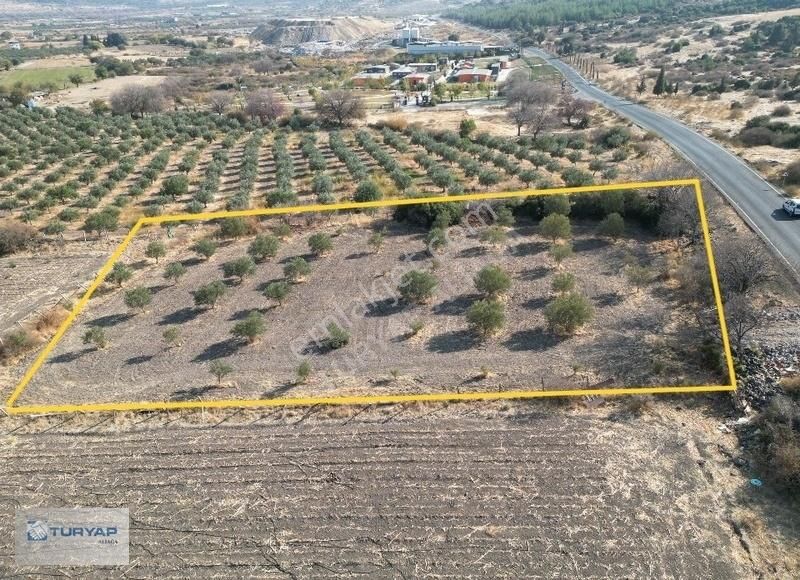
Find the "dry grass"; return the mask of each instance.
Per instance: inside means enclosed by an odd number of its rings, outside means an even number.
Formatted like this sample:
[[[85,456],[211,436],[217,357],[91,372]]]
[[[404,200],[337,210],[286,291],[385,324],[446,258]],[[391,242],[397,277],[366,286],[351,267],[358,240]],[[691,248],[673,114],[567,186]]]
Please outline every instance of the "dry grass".
[[[800,375],[795,375],[791,376],[787,376],[782,378],[780,384],[781,387],[785,393],[792,396],[796,396],[800,395]]]

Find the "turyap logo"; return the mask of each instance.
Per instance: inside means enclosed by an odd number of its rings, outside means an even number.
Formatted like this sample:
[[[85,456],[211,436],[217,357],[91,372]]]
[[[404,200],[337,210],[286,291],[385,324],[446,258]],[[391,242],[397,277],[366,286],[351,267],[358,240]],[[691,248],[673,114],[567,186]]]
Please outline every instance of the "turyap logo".
[[[27,522],[26,533],[27,541],[32,542],[45,542],[48,538],[48,530],[46,524],[40,520],[28,520]]]

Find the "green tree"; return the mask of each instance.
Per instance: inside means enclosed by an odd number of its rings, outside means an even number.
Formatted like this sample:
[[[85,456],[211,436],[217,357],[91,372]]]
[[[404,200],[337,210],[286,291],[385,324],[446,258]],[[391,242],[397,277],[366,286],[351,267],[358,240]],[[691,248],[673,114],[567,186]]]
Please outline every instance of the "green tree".
[[[500,226],[493,225],[495,226],[490,226],[482,230],[479,237],[481,241],[495,247],[499,247],[506,241],[508,236],[505,230]]]
[[[543,218],[540,223],[540,231],[541,235],[555,242],[556,240],[569,238],[571,234],[571,225],[567,216],[560,214],[550,214]]]
[[[506,205],[502,205],[496,209],[494,219],[494,223],[499,226],[506,227],[512,227],[515,223],[515,218],[512,209]]]
[[[270,235],[258,235],[250,244],[247,251],[250,256],[257,262],[262,262],[268,258],[272,258],[276,256],[279,248],[280,242],[276,236]]]
[[[364,180],[359,183],[353,198],[355,202],[367,202],[380,200],[382,196],[381,190],[375,182],[371,180]]]
[[[295,257],[284,266],[284,272],[286,276],[291,282],[296,283],[302,282],[310,272],[311,268],[307,261],[301,257]]]
[[[215,281],[202,286],[192,293],[194,300],[196,306],[207,306],[212,308],[215,308],[217,302],[226,292],[227,288],[222,281]]]
[[[662,66],[660,70],[653,89],[653,95],[659,96],[667,92],[669,86],[667,81],[665,72],[665,68]]]
[[[255,273],[256,266],[252,258],[248,256],[244,256],[223,264],[223,272],[226,277],[233,277],[237,278],[239,283],[242,283],[245,277],[249,276]]]
[[[575,275],[565,272],[555,274],[551,284],[554,292],[561,294],[572,291],[575,287],[576,283]]]
[[[565,243],[561,244],[554,244],[550,249],[550,254],[553,259],[558,267],[565,260],[573,256],[573,248],[571,243]]]
[[[106,281],[110,283],[115,284],[120,287],[133,276],[133,270],[122,262],[116,262],[107,276]]]
[[[459,134],[462,138],[466,138],[476,130],[477,128],[476,122],[470,118],[465,118],[460,121],[459,128]]]
[[[291,226],[286,223],[278,223],[273,229],[273,234],[277,237],[282,240],[286,240],[291,236],[292,232]]]
[[[215,242],[209,239],[201,239],[191,246],[191,250],[203,257],[207,260],[216,253],[217,246]]]
[[[467,321],[472,329],[483,338],[487,338],[499,332],[503,327],[506,321],[505,310],[503,304],[495,300],[479,300],[472,305],[467,311],[466,316]]]
[[[548,195],[543,197],[542,205],[545,215],[556,214],[567,216],[570,214],[571,208],[571,204],[568,196],[564,195]]]
[[[69,75],[68,80],[77,87],[81,85],[82,84],[84,79],[82,75],[78,73],[74,73]]]
[[[164,243],[157,240],[152,240],[147,246],[145,252],[146,257],[154,259],[158,263],[160,259],[166,255],[166,247]]]
[[[298,366],[296,371],[297,379],[297,384],[305,384],[307,380],[311,374],[312,370],[311,364],[307,361],[302,361]]]
[[[438,285],[437,279],[430,273],[417,270],[413,270],[405,273],[402,277],[397,290],[404,300],[410,303],[422,304],[430,300],[433,296]]]
[[[234,370],[232,366],[226,363],[221,360],[216,360],[211,363],[209,367],[209,371],[217,380],[217,384],[221,385],[223,379],[227,376],[231,374]]]
[[[245,339],[250,344],[254,343],[258,337],[262,335],[266,330],[266,323],[262,315],[256,311],[251,311],[246,318],[236,323],[231,332],[236,337]]]
[[[92,344],[97,349],[103,349],[108,345],[108,341],[105,332],[101,327],[93,326],[86,330],[82,338],[83,344]]]
[[[173,282],[173,284],[177,284],[180,278],[184,276],[187,272],[187,268],[180,262],[172,262],[166,266],[164,273],[164,278]]]
[[[308,242],[309,247],[312,253],[317,256],[321,256],[332,250],[332,239],[328,234],[321,232],[313,234],[309,237]]]
[[[334,322],[330,322],[327,327],[328,336],[324,339],[323,344],[326,347],[332,350],[336,350],[345,346],[350,342],[350,333],[342,328]]]
[[[265,289],[264,292],[265,297],[275,301],[280,305],[282,305],[283,301],[290,292],[291,286],[285,281],[281,281],[270,282]]]
[[[162,185],[160,193],[162,196],[169,197],[174,201],[178,197],[188,194],[188,178],[184,175],[174,175],[165,179]]]
[[[368,238],[368,243],[375,253],[378,253],[384,244],[385,238],[384,234],[381,232],[375,232]]]
[[[232,218],[225,218],[220,221],[220,235],[224,238],[239,238],[248,234],[251,230],[251,229],[246,220],[240,217],[234,217]]]
[[[574,291],[555,298],[545,309],[544,313],[550,329],[559,334],[571,335],[575,333],[577,329],[589,322],[593,317],[593,309],[587,298],[580,294]]]
[[[616,241],[620,237],[623,235],[625,227],[623,217],[618,213],[610,213],[601,221],[599,229],[601,234],[610,238]]]
[[[152,301],[152,293],[147,287],[137,287],[126,291],[124,297],[124,302],[126,306],[132,309],[137,309],[144,313],[146,308]]]
[[[448,237],[446,229],[437,227],[430,230],[426,236],[425,240],[426,242],[426,246],[429,252],[434,252],[442,249],[448,245]]]
[[[180,345],[180,332],[177,326],[170,326],[163,332],[162,337],[164,341],[168,348]]]
[[[479,271],[474,280],[475,285],[477,290],[483,294],[491,298],[497,298],[507,292],[511,286],[511,279],[507,273],[499,266],[495,265],[489,265]]]

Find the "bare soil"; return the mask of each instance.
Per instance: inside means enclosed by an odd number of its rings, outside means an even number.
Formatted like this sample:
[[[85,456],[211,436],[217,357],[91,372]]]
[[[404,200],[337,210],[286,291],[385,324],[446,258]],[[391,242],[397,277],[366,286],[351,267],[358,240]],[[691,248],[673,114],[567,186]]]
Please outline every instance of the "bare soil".
[[[656,273],[664,271],[672,245],[631,229],[629,237],[615,244],[597,237],[594,224],[574,225],[574,255],[560,269],[574,274],[595,308],[595,319],[573,338],[559,337],[547,329],[543,310],[552,297],[551,282],[557,270],[548,254],[550,243],[538,235],[532,223],[522,223],[510,231],[508,241],[496,248],[487,247],[461,225],[450,228],[451,244],[434,258],[425,248],[423,232],[392,222],[371,224],[372,218],[356,216],[304,227],[302,221],[274,259],[258,266],[256,275],[239,284],[227,279],[228,293],[213,310],[195,309],[190,292],[203,284],[222,277],[221,264],[245,254],[249,239],[224,245],[209,262],[202,262],[186,249],[190,239],[203,234],[185,226],[167,240],[171,254],[157,266],[142,255],[149,240],[164,236],[162,229],[143,232],[122,259],[139,270],[128,286],[148,286],[155,297],[145,313],[135,314],[123,305],[124,291],[108,290],[93,300],[48,359],[19,403],[82,403],[107,401],[285,397],[316,395],[580,388],[595,385],[628,387],[670,384],[715,384],[721,380],[701,367],[694,353],[702,337],[691,313],[680,308],[669,282],[659,282],[638,292],[629,287],[622,270],[627,255],[651,266]],[[474,288],[473,275],[488,263],[502,266],[514,280],[506,299],[507,324],[500,335],[482,342],[470,331],[464,315],[468,307],[481,297]],[[430,304],[413,307],[397,300],[396,288],[403,273],[413,269],[432,271],[440,284]],[[277,307],[261,294],[268,283],[283,278],[283,265],[294,256],[305,256],[313,268],[306,281],[295,285],[285,303]],[[255,309],[264,315],[268,331],[258,343],[249,346],[230,335],[233,325]],[[351,332],[353,341],[347,347],[330,352],[316,344],[332,320]],[[306,240],[314,230],[334,235],[334,251],[320,258],[310,257]],[[101,351],[84,345],[80,339],[89,326],[104,327],[111,344]],[[190,271],[176,286],[160,278],[165,262],[182,261]],[[208,367],[215,359],[230,363],[236,371],[217,389]],[[366,242],[374,228],[387,227],[385,248],[374,254]],[[180,328],[181,346],[167,349],[160,336],[169,325]],[[307,384],[295,384],[295,370],[303,359],[315,369]],[[419,319],[425,326],[417,336],[410,336],[409,324]]]

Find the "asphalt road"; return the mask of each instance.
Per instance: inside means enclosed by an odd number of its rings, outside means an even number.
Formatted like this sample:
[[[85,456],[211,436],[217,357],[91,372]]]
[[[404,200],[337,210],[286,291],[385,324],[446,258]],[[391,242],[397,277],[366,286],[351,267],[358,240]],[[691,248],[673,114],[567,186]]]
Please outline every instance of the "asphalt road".
[[[545,59],[547,63],[557,68],[582,95],[628,118],[641,127],[657,134],[696,166],[698,170],[722,192],[738,212],[800,279],[800,220],[789,218],[781,208],[783,200],[779,191],[756,173],[742,160],[711,140],[689,128],[679,121],[627,100],[610,94],[585,79],[575,70],[561,61],[538,49],[526,49],[527,54]]]

